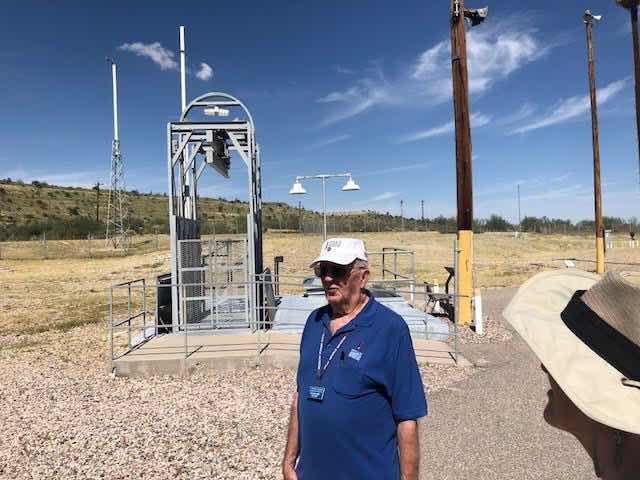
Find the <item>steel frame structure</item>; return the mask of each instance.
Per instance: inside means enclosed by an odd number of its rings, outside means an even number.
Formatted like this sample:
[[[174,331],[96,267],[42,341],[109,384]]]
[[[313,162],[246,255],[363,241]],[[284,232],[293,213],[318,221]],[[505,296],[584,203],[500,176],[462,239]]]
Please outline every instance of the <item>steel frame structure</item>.
[[[200,239],[197,203],[198,182],[208,164],[228,179],[228,171],[218,162],[212,162],[207,153],[215,148],[214,141],[222,138],[230,157],[233,151],[238,154],[246,166],[248,174],[249,212],[247,219],[248,261],[248,276],[251,286],[248,300],[249,304],[250,324],[256,324],[255,314],[261,292],[256,286],[256,275],[263,273],[262,232],[262,201],[260,148],[256,141],[254,122],[250,112],[240,100],[228,94],[220,92],[210,92],[195,99],[183,109],[179,121],[167,123],[167,146],[169,211],[171,234],[172,286],[172,312],[174,329],[180,326],[182,321],[178,285],[182,281],[178,277],[178,242],[187,238]],[[211,121],[190,120],[188,115],[199,110],[229,111],[229,109],[240,109],[246,118],[242,119]],[[189,226],[190,231],[187,236],[180,224]]]
[[[113,123],[114,137],[112,143],[112,148],[110,172],[110,187],[108,195],[108,200],[106,224],[106,240],[108,244],[112,244],[115,249],[120,248],[126,251],[128,247],[128,222],[127,199],[125,183],[124,166],[124,162],[121,155],[120,148],[118,121],[117,74],[117,65],[113,59],[106,59],[111,63],[112,77],[113,101]]]

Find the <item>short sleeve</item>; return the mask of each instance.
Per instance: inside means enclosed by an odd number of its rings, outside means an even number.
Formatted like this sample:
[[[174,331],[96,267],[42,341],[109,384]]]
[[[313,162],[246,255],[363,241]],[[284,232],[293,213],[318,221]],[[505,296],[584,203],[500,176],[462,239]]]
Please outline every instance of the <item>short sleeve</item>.
[[[307,319],[304,326],[300,341],[299,354],[299,358],[296,376],[296,391],[299,392],[300,390],[302,370],[302,358],[303,348],[305,341],[305,336],[307,331],[309,327],[310,322],[314,319],[317,314],[317,310],[313,310]]]
[[[407,328],[399,337],[398,346],[395,361],[391,368],[392,379],[391,400],[392,413],[396,422],[420,418],[427,415],[427,404],[421,375],[417,363],[411,337]]]

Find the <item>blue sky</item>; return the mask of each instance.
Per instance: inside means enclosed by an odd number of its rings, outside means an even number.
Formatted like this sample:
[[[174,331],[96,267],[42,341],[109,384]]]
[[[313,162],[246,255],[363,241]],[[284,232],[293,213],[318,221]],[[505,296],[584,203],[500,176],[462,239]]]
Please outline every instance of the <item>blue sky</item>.
[[[287,195],[295,176],[350,171],[362,188],[359,192],[340,193],[340,180],[327,184],[329,210],[376,210],[398,214],[402,198],[408,215],[419,216],[421,199],[427,216],[455,214],[455,173],[449,53],[448,1],[315,2],[171,2],[6,2],[0,34],[0,93],[2,100],[0,176],[70,185],[88,185],[107,181],[112,133],[111,78],[105,56],[115,56],[118,62],[121,142],[129,188],[157,192],[166,191],[166,123],[179,115],[178,25],[187,27],[188,99],[210,91],[225,91],[243,100],[253,113],[264,162],[263,199],[320,208],[319,182],[305,184],[310,195],[300,198]],[[522,3],[493,0],[489,20],[469,32],[475,215],[483,218],[494,212],[513,220],[516,216],[515,187],[520,183],[523,214],[578,219],[593,217],[591,137],[583,11],[588,7],[605,18],[594,31],[601,134],[601,148],[605,215],[640,216],[633,92],[631,39],[628,14],[612,1],[539,1],[526,4],[533,10],[520,10]],[[241,160],[234,157],[230,181],[209,172],[201,179],[200,192],[208,195],[247,199],[246,171]]]

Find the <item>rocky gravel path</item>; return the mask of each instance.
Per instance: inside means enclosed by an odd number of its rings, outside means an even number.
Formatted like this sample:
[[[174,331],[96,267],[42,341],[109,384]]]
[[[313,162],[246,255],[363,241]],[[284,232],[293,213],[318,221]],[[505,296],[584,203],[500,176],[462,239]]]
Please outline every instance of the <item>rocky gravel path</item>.
[[[155,479],[194,478],[223,479],[280,479],[280,464],[283,452],[291,397],[295,389],[295,370],[261,367],[224,372],[200,370],[188,377],[112,378],[108,375],[103,355],[106,348],[105,332],[95,325],[75,329],[66,333],[0,337],[0,362],[3,371],[0,379],[0,478],[23,479],[92,479],[151,478]],[[422,367],[424,382],[432,393],[468,377],[474,369],[436,365]]]
[[[262,367],[222,372],[199,370],[189,377],[111,378],[105,368],[106,333],[101,326],[91,325],[60,333],[0,337],[0,362],[3,368],[0,385],[0,478],[22,479],[49,478],[88,479],[153,478],[278,479],[284,445],[290,399],[294,389],[294,370]],[[541,416],[546,400],[546,381],[529,349],[505,324],[500,314],[516,289],[497,289],[484,291],[487,336],[479,337],[464,331],[459,338],[463,354],[477,365],[476,369],[434,365],[422,367],[423,380],[429,391],[430,416],[421,421],[422,479],[592,479],[590,460],[572,437],[547,426]]]

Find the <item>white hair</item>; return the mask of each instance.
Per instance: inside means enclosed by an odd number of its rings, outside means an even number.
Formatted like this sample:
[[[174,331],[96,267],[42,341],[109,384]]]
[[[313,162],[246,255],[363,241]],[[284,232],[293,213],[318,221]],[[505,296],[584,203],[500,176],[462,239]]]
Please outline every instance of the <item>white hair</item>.
[[[353,267],[368,269],[369,267],[368,261],[357,258],[354,262],[353,265]]]

